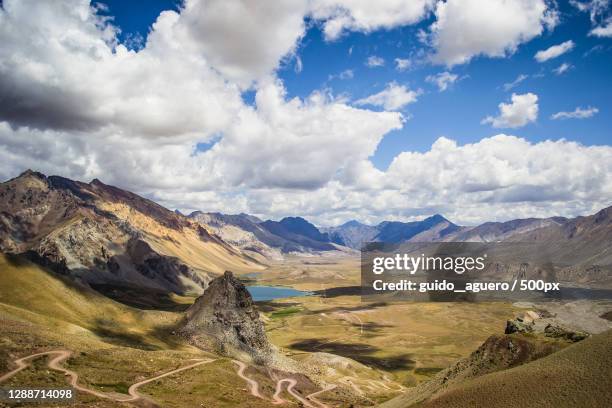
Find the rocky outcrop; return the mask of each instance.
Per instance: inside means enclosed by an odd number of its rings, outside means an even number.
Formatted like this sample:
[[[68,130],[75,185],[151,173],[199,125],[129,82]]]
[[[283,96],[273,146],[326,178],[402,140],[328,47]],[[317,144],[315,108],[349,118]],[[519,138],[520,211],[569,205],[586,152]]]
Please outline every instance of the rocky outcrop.
[[[512,320],[508,320],[506,323],[505,334],[522,333],[526,333],[533,332],[536,319],[537,320],[541,318],[537,312],[529,311],[525,312],[523,316],[519,316]]]
[[[577,342],[589,337],[589,333],[582,331],[569,328],[562,324],[553,316],[543,316],[533,311],[526,311],[523,315],[507,321],[505,330],[505,334],[524,333],[531,333],[542,334],[546,337],[565,340],[571,342]]]
[[[577,342],[585,339],[589,337],[589,333],[577,330],[572,330],[559,325],[553,324],[549,324],[545,326],[544,332],[545,336],[553,338],[559,338],[567,340],[573,342]]]
[[[527,333],[533,331],[533,324],[524,322],[518,319],[508,320],[506,323],[505,334],[522,333]]]
[[[204,292],[186,312],[185,318],[180,333],[189,339],[192,344],[205,349],[214,348],[216,351],[242,359],[250,359],[259,364],[268,365],[272,363],[275,358],[276,351],[267,339],[263,324],[250,294],[244,285],[234,277],[232,273],[228,271],[212,281]]]

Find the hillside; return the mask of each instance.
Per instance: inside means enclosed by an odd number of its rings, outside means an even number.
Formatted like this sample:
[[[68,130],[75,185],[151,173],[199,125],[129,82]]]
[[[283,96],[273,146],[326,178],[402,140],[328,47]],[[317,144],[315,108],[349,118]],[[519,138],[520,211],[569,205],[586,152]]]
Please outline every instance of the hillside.
[[[562,217],[553,217],[544,219],[534,218],[512,220],[505,222],[487,222],[472,228],[465,228],[454,233],[445,238],[448,241],[477,242],[488,242],[503,241],[511,238],[516,235],[530,232],[538,229],[556,225],[561,225],[568,220]]]
[[[612,207],[608,207],[592,215],[575,217],[571,219],[557,218],[548,219],[547,225],[525,231],[518,230],[506,238],[504,242],[519,242],[528,243],[535,248],[544,256],[555,260],[557,267],[555,271],[556,280],[572,282],[582,284],[597,282],[599,288],[612,283],[612,254],[610,250],[610,243],[612,239]]]
[[[98,180],[84,183],[55,176],[48,177],[40,173],[28,171],[0,185],[0,253],[24,253],[37,262],[78,280],[92,284],[132,285],[181,293],[203,291],[212,275],[231,269],[236,271],[261,269],[260,265],[210,232],[203,226],[135,194],[104,184]]]
[[[172,333],[182,314],[155,310],[139,310],[114,301],[86,287],[20,257],[0,255],[0,374],[7,374],[16,368],[15,360],[29,355],[64,350],[71,355],[68,359],[59,363],[59,367],[71,370],[78,375],[79,391],[70,406],[99,407],[136,406],[140,407],[169,406],[204,406],[226,407],[241,406],[249,397],[243,390],[244,382],[236,373],[235,365],[228,359],[222,359],[183,343]],[[1,384],[5,387],[65,388],[70,385],[70,377],[46,365],[52,362],[52,358],[40,357],[26,361],[30,366]],[[161,376],[165,378],[142,386],[138,392],[144,399],[127,403],[114,401],[127,398],[131,385]],[[262,408],[269,406],[268,402],[255,400],[248,401],[249,406]],[[203,359],[215,361],[197,367],[192,365]],[[20,406],[50,406],[44,403],[21,403]],[[180,370],[177,374],[166,377],[163,375],[172,370]],[[186,303],[192,300],[187,298],[174,299]],[[270,389],[275,385],[268,379],[266,385]],[[225,389],[220,399],[218,389]],[[97,395],[81,391],[89,389]],[[194,367],[184,371],[180,371],[184,367]],[[58,402],[52,406],[66,406]]]
[[[609,250],[609,244],[612,240],[612,207],[607,207],[592,215],[576,217],[561,223],[554,223],[544,227],[514,235],[508,240],[512,241],[535,242],[545,242],[556,243],[558,252],[561,259],[565,259],[568,263],[576,261],[576,255],[579,255],[581,261],[588,261],[594,264],[605,265],[612,265],[612,255]]]
[[[468,241],[485,242],[508,241],[536,242],[544,247],[546,253],[570,265],[586,265],[586,268],[563,268],[557,271],[561,280],[583,283],[607,280],[612,259],[606,245],[612,238],[611,209],[605,209],[594,215],[569,219],[559,217],[517,220],[500,223],[486,223],[473,228],[457,226],[439,214],[420,221],[406,222],[386,221],[372,227],[353,220],[338,227],[319,228],[301,217],[287,217],[277,221],[264,221],[248,214],[229,215],[214,213],[194,212],[187,217],[130,192],[105,184],[98,180],[87,183],[27,171],[18,177],[0,184],[0,252],[16,254],[25,253],[31,259],[56,271],[92,285],[128,286],[181,293],[201,293],[213,276],[228,270],[238,273],[262,270],[265,264],[283,259],[285,253],[312,253],[360,248],[364,241],[391,242]]]
[[[69,330],[79,332],[75,327],[86,329],[93,335],[116,340],[125,339],[149,339],[149,328],[164,321],[163,313],[145,312],[118,303],[86,287],[47,270],[21,257],[0,255],[0,311],[14,317],[49,327],[60,327],[66,330],[66,324],[73,325]]]
[[[263,260],[278,260],[282,259],[282,254],[279,248],[282,247],[282,240],[270,233],[259,225],[262,221],[255,217],[245,214],[229,215],[218,213],[206,213],[199,211],[189,214],[189,218],[208,227],[218,236],[226,242],[240,249],[245,253]]]
[[[400,396],[380,406],[382,408],[407,408],[411,406],[422,408],[444,407],[448,408],[459,407],[533,407],[543,408],[550,407],[609,407],[612,402],[610,391],[612,387],[612,331],[609,330],[542,358],[510,369],[495,372],[467,380],[451,386],[440,393],[416,405],[412,404],[406,396]]]

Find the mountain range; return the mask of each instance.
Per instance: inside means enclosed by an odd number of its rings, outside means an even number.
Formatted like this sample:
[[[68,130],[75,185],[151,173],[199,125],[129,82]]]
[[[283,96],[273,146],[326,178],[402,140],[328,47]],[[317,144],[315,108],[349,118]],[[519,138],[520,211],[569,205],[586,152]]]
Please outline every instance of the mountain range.
[[[319,228],[301,217],[286,217],[279,221],[263,220],[248,214],[230,215],[197,211],[187,215],[167,209],[152,201],[127,191],[108,185],[96,179],[88,183],[43,174],[29,170],[17,177],[0,184],[0,253],[26,254],[32,260],[85,283],[131,285],[180,293],[202,293],[211,279],[227,270],[238,272],[263,270],[268,262],[280,260],[288,254],[333,251],[353,252],[369,241],[397,243],[407,242],[456,241],[468,242],[524,241],[545,242],[560,258],[574,261],[578,258],[605,265],[612,265],[612,257],[605,244],[612,240],[612,206],[593,215],[569,219],[561,217],[520,219],[503,222],[489,222],[473,227],[459,226],[437,214],[417,222],[385,221],[372,226],[353,220],[336,227]]]
[[[439,214],[437,214],[423,220],[410,222],[386,221],[380,223],[375,226],[366,225],[354,220],[345,223],[337,227],[332,227],[323,229],[329,236],[332,242],[355,249],[359,249],[367,242],[382,242],[397,243],[411,241],[440,241],[463,228],[451,222]]]

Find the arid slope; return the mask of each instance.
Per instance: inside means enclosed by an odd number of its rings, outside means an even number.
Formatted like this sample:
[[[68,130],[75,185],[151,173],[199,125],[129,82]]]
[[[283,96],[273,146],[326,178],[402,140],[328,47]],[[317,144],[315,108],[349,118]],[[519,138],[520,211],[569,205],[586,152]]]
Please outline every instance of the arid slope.
[[[494,372],[453,385],[442,393],[416,405],[409,402],[405,396],[401,396],[382,405],[381,408],[407,408],[411,406],[422,408],[443,407],[447,408],[460,407],[514,407],[518,406],[530,408],[563,407],[610,407],[612,402],[612,331],[608,331],[575,344],[541,359],[506,370]]]

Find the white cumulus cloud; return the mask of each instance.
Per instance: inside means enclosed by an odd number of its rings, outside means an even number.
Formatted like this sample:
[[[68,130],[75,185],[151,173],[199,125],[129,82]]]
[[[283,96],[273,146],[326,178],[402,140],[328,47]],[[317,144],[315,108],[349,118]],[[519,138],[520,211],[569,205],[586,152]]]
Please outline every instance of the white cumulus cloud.
[[[387,133],[402,128],[405,117],[397,111],[416,101],[422,91],[389,82],[383,90],[350,104],[326,91],[315,91],[303,98],[290,97],[275,72],[286,61],[293,61],[312,3],[296,0],[266,5],[248,1],[187,0],[179,10],[161,12],[143,43],[128,47],[119,42],[116,28],[85,0],[3,0],[0,19],[0,179],[12,178],[27,168],[86,181],[96,178],[154,199],[171,208],[253,213],[262,217],[303,216],[323,225],[355,218],[374,223],[387,219],[409,220],[440,212],[457,222],[474,223],[492,219],[591,213],[612,201],[612,147],[586,146],[562,140],[532,143],[515,136],[497,135],[463,146],[448,138],[439,138],[427,152],[400,152],[386,171],[377,169],[370,159]],[[448,0],[445,12],[436,9],[439,26],[433,32],[440,61],[466,61],[476,55],[502,56],[543,30],[551,9],[539,1],[483,2]],[[346,31],[369,31],[422,20],[433,2],[381,2],[344,2],[317,17],[332,37]],[[537,119],[537,95],[523,93],[500,105],[500,114],[486,123],[513,128]],[[253,105],[245,104],[241,93],[250,88],[255,94]],[[448,48],[453,31],[462,37],[456,50]],[[472,11],[463,25],[449,22],[448,17],[459,18]],[[350,78],[353,71],[346,71],[337,78]],[[568,115],[587,115],[578,109]],[[370,105],[387,111],[365,109]]]
[[[383,107],[384,109],[392,111],[400,110],[405,106],[416,101],[421,92],[420,90],[410,90],[404,85],[400,85],[394,82],[387,84],[385,89],[377,93],[364,98],[360,99],[355,102],[356,105],[367,105]]]
[[[575,44],[571,39],[560,44],[552,46],[544,50],[541,50],[536,53],[534,57],[539,63],[544,62],[558,57],[570,51],[575,47]]]
[[[451,219],[464,218],[467,222],[481,219],[479,212],[489,213],[490,220],[497,217],[490,212],[496,207],[505,218],[522,218],[528,213],[538,213],[542,214],[561,213],[573,205],[580,207],[584,213],[591,213],[608,205],[612,194],[612,178],[608,177],[612,169],[612,146],[584,146],[578,143],[563,140],[534,143],[515,136],[500,134],[472,144],[460,145],[448,138],[439,138],[427,152],[403,152],[394,159],[387,172],[390,182],[400,188],[404,195],[397,194],[398,200],[389,200],[390,205],[399,207],[408,196],[414,206],[431,207],[442,210],[448,205],[449,211],[441,211]],[[587,203],[592,199],[596,203]]]
[[[459,79],[459,75],[445,71],[434,75],[430,75],[425,78],[427,82],[435,84],[438,88],[440,92],[447,90],[449,86],[450,86]]]
[[[402,126],[402,114],[358,109],[321,92],[315,92],[306,99],[287,98],[282,83],[274,78],[274,70],[286,54],[290,55],[294,45],[287,42],[271,50],[252,50],[258,62],[244,55],[244,48],[220,49],[217,44],[224,29],[228,39],[259,48],[260,42],[278,35],[292,37],[294,42],[301,35],[302,19],[283,6],[267,12],[246,2],[187,1],[179,12],[165,11],[157,18],[142,50],[129,50],[118,42],[114,27],[99,17],[88,1],[72,0],[49,2],[5,0],[0,11],[0,90],[3,96],[0,100],[0,176],[7,179],[30,167],[75,178],[95,177],[141,192],[146,189],[181,190],[224,189],[264,185],[286,188],[317,188],[361,160],[370,156],[385,133]],[[256,79],[256,107],[245,105],[241,96],[242,87]],[[208,12],[229,24],[203,28],[193,24]],[[213,141],[209,150],[198,152],[195,146]],[[288,26],[270,23],[272,17],[289,21]],[[242,17],[248,20],[236,33],[235,26]],[[253,29],[266,25],[265,34]]]
[[[312,189],[321,187],[338,174],[350,170],[352,165],[371,156],[385,133],[402,127],[402,115],[394,112],[375,112],[351,107],[341,102],[336,102],[328,95],[316,91],[305,100],[297,98],[286,100],[285,91],[280,82],[263,85],[256,94],[256,109],[244,109],[224,134],[224,138],[211,149],[199,155],[197,161],[210,167],[220,182],[232,186],[294,188]]]
[[[599,37],[612,37],[612,18],[607,20],[606,20],[605,24],[600,26],[594,27],[589,33],[589,35]]]
[[[557,11],[544,0],[489,0],[485,1],[477,0],[448,0],[437,2],[435,12],[436,20],[431,26],[428,38],[430,43],[436,50],[433,58],[434,62],[441,63],[451,66],[468,62],[475,56],[482,55],[493,57],[504,57],[514,53],[519,45],[540,35],[545,29],[554,27],[558,22]]]
[[[381,57],[373,55],[368,57],[365,63],[365,65],[372,68],[375,67],[380,67],[385,65],[385,60]]]
[[[499,115],[495,117],[489,116],[482,120],[481,124],[490,124],[496,128],[518,128],[536,120],[538,115],[538,96],[532,93],[518,94],[513,93],[511,97],[511,103],[499,103]]]
[[[434,4],[434,0],[390,0],[380,1],[358,0],[311,0],[310,5],[310,13],[314,18],[323,22],[323,31],[327,40],[334,40],[341,36],[343,32],[348,31],[370,32],[375,30],[391,28],[416,23],[423,19]]]
[[[570,0],[570,3],[580,11],[589,13],[591,22],[593,27],[589,33],[590,36],[603,37],[612,37],[612,11],[610,7],[610,0],[596,0],[584,1]]]
[[[177,20],[171,27],[174,45],[190,49],[193,53],[201,52],[214,67],[222,72],[226,77],[244,85],[267,74],[277,66],[282,57],[294,51],[296,42],[304,33],[304,16],[307,10],[307,0],[285,0],[281,2],[254,2],[247,0],[186,0]]]

